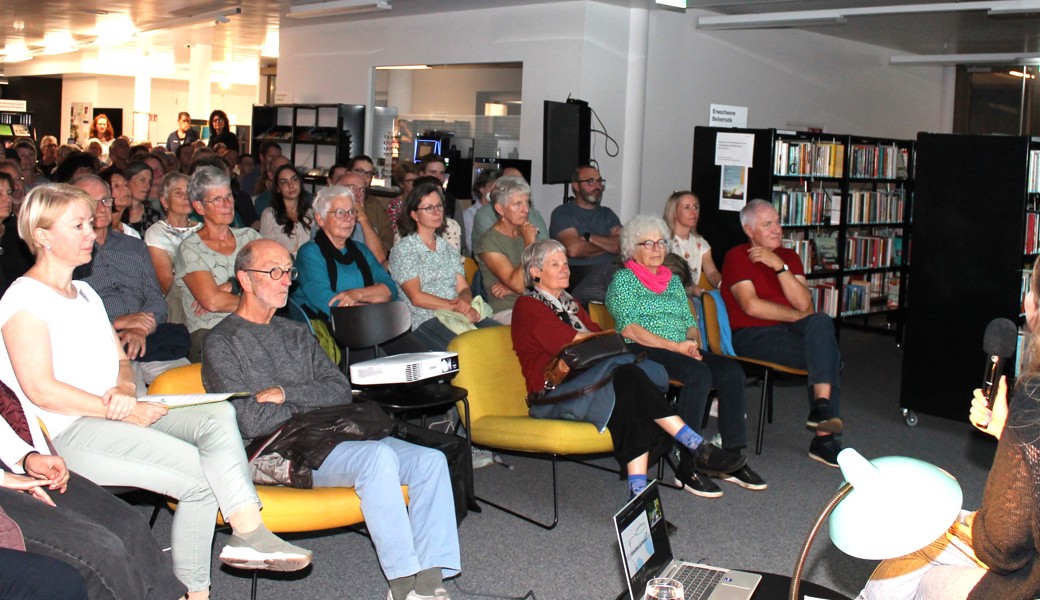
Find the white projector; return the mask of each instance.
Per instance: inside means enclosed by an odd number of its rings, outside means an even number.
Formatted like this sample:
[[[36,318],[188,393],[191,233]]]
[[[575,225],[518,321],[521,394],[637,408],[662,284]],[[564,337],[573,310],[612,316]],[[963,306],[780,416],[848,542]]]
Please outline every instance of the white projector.
[[[352,385],[388,385],[410,383],[436,377],[453,376],[459,369],[457,352],[420,352],[395,355],[356,363],[350,366],[350,377]]]

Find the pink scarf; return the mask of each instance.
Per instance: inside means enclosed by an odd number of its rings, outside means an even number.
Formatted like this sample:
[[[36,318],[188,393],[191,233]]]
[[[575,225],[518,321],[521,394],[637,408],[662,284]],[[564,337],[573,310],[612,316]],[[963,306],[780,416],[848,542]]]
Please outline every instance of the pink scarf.
[[[625,266],[630,270],[643,285],[651,291],[657,294],[661,294],[666,290],[673,275],[672,271],[662,265],[657,267],[656,273],[651,272],[649,268],[631,259],[625,262]]]

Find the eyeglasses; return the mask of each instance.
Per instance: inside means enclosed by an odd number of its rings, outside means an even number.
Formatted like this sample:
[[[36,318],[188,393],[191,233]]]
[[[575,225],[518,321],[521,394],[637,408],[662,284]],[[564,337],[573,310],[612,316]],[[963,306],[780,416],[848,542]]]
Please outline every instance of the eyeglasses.
[[[299,184],[300,180],[298,177],[292,177],[287,179],[281,179],[278,181],[279,185]]]
[[[439,213],[444,211],[444,206],[443,202],[438,204],[434,204],[423,207],[418,207],[414,210],[423,211],[429,214]]]
[[[350,217],[355,217],[358,213],[357,209],[339,209],[332,211],[327,211],[326,214],[334,217],[341,220]]]
[[[99,203],[110,209],[114,206],[114,197],[110,196],[107,196],[99,199]]]
[[[577,183],[583,184],[591,186],[598,184],[601,186],[605,186],[606,180],[602,178],[590,178],[582,180],[578,180]]]
[[[369,178],[375,176],[375,171],[367,170],[360,168],[352,169],[352,172]]]
[[[345,186],[351,190],[355,197],[361,195],[367,195],[367,188],[362,186],[350,185]]]
[[[233,203],[234,197],[232,193],[230,193],[224,196],[218,196],[211,199],[205,199],[201,202],[215,205],[218,204],[224,204]]]
[[[287,269],[279,267],[274,267],[269,270],[245,269],[246,272],[264,273],[269,275],[275,281],[282,279],[285,274],[289,274],[290,281],[296,281],[298,274],[298,269],[295,267],[291,267]]]
[[[659,249],[663,250],[667,248],[669,243],[666,239],[661,239],[659,240],[647,240],[636,245],[641,246],[647,250],[653,250],[655,246]]]

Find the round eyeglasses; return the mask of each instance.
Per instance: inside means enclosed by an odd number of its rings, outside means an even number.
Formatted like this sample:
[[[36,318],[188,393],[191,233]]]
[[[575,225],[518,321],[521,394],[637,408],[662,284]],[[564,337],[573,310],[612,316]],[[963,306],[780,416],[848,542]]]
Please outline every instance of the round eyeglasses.
[[[648,250],[652,250],[656,247],[663,250],[667,248],[669,243],[666,239],[662,239],[658,240],[647,240],[643,242],[636,244]]]
[[[268,274],[273,280],[281,280],[285,274],[289,274],[290,281],[296,281],[298,274],[298,270],[295,266],[288,269],[284,269],[280,267],[274,267],[269,270],[245,269],[246,272],[264,273]]]

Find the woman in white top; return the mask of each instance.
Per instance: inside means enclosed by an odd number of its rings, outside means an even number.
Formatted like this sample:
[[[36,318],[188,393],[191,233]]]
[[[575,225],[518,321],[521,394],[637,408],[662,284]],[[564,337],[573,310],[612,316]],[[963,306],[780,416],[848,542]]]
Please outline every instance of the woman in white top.
[[[260,233],[263,238],[275,241],[284,246],[294,257],[301,245],[310,241],[314,219],[310,195],[303,193],[301,180],[293,165],[286,164],[277,169],[274,176],[275,186],[272,191],[270,207],[265,209],[261,216]]]
[[[147,230],[144,239],[150,254],[160,286],[164,294],[168,293],[174,282],[173,262],[178,247],[185,238],[202,227],[202,224],[191,219],[193,210],[187,195],[189,176],[179,172],[171,172],[164,176],[160,193],[160,202],[166,215],[165,219],[154,224]]]
[[[30,193],[19,215],[19,232],[37,258],[34,267],[12,284],[0,302],[0,330],[5,344],[0,345],[0,378],[15,391],[26,415],[34,448],[46,448],[46,440],[38,422],[45,424],[53,444],[71,468],[99,485],[139,487],[179,499],[171,533],[174,574],[188,588],[190,599],[208,598],[210,557],[217,507],[228,517],[235,532],[221,554],[223,561],[255,568],[298,569],[310,562],[310,552],[283,542],[263,526],[233,408],[225,402],[169,410],[160,404],[139,401],[130,364],[109,322],[101,299],[87,283],[71,280],[74,268],[90,261],[95,237],[92,222],[95,201],[81,190],[61,184],[39,186]]]
[[[668,225],[672,234],[670,242],[670,251],[684,258],[690,267],[694,295],[699,296],[704,290],[699,286],[702,272],[713,288],[717,288],[721,282],[721,274],[712,257],[711,248],[706,239],[696,233],[700,212],[700,202],[697,196],[689,191],[676,191],[668,198],[665,205],[663,218]]]

